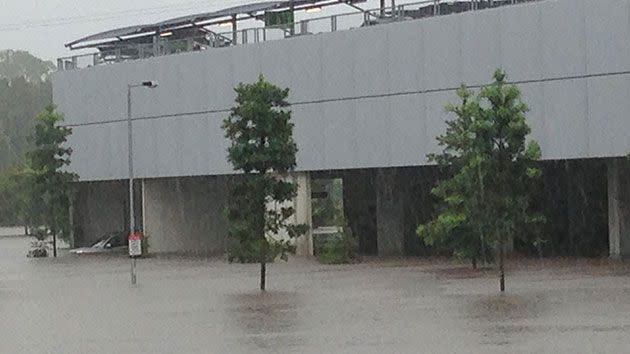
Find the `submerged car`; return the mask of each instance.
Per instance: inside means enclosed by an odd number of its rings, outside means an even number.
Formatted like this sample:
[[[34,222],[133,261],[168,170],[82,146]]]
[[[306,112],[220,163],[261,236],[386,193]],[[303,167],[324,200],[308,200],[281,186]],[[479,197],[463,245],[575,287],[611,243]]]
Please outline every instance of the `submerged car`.
[[[86,247],[70,250],[70,253],[75,254],[95,254],[118,253],[126,253],[128,245],[128,240],[126,232],[113,232],[105,235],[92,245],[90,247]]]

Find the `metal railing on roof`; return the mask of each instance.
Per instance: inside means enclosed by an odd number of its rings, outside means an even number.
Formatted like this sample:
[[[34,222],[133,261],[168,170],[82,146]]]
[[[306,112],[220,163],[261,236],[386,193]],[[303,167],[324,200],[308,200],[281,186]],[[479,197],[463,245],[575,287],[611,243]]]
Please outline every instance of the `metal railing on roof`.
[[[102,49],[98,52],[94,53],[64,57],[57,60],[57,70],[73,70],[93,66],[132,60],[136,60],[159,56],[253,43],[257,43],[299,36],[338,31],[387,23],[397,22],[485,9],[530,2],[537,2],[543,0],[470,0],[466,1],[440,0],[426,0],[418,2],[403,4],[392,7],[381,8],[307,19],[288,25],[256,27],[218,33],[211,31],[204,36],[171,40],[167,39],[160,39],[156,43],[112,45],[112,48]]]

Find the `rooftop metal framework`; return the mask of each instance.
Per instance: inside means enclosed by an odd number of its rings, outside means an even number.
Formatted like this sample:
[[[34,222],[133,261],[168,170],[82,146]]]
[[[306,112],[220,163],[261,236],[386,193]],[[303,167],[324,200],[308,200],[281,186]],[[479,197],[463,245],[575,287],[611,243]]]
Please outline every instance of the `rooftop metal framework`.
[[[248,4],[212,12],[196,14],[175,18],[151,24],[131,26],[107,31],[85,37],[66,44],[71,50],[91,48],[98,49],[96,53],[71,56],[58,59],[58,70],[71,70],[89,66],[200,50],[281,39],[289,37],[342,30],[358,27],[444,15],[536,1],[541,0],[428,0],[412,3],[396,4],[396,0],[380,0],[380,8],[365,10],[355,5],[368,0],[282,0]],[[309,18],[296,22],[293,15],[296,11],[322,10],[320,8],[335,5],[347,5],[353,8],[352,12],[323,17]],[[239,29],[236,22],[247,20],[265,20],[267,13],[289,13],[288,21],[273,25],[266,23],[262,26]],[[223,26],[230,27],[228,31],[220,31]]]
[[[288,10],[294,11],[305,10],[314,7],[320,8],[325,6],[360,3],[366,0],[284,0],[253,3],[228,8],[217,11],[188,15],[150,24],[136,25],[106,31],[81,38],[64,45],[71,49],[78,49],[96,47],[117,42],[133,41],[146,36],[152,36],[157,34],[178,31],[196,29],[202,32],[204,27],[228,22],[228,23],[251,19],[264,20],[264,12]]]

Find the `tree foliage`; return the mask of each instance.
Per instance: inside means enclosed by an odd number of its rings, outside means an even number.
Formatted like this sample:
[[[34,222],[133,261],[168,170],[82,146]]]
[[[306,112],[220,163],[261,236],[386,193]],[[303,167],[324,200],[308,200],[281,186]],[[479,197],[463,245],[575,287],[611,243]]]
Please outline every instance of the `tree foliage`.
[[[49,81],[39,82],[30,82],[21,77],[10,79],[0,78],[0,171],[8,169],[13,165],[23,162],[24,155],[31,148],[28,138],[34,128],[35,122],[34,117],[51,102],[51,87]]]
[[[442,154],[430,155],[429,158],[448,170],[451,177],[439,183],[432,191],[442,202],[440,213],[432,222],[418,227],[418,233],[425,243],[447,245],[456,254],[466,258],[477,259],[492,246],[499,249],[501,274],[501,290],[504,290],[503,262],[504,244],[507,239],[528,234],[520,231],[528,226],[544,222],[544,217],[532,211],[530,191],[541,174],[537,162],[541,154],[540,146],[534,141],[527,142],[527,137],[530,132],[526,119],[527,106],[521,99],[521,94],[517,86],[505,84],[505,74],[498,70],[494,75],[494,83],[481,89],[477,95],[463,86],[457,93],[462,102],[458,105],[448,105],[447,110],[455,115],[455,119],[447,122],[447,131],[436,139],[443,148]]]
[[[0,78],[10,79],[23,78],[25,81],[33,83],[46,81],[55,67],[52,62],[40,59],[32,55],[26,51],[8,49],[10,50],[0,50]]]
[[[32,138],[34,147],[27,155],[27,167],[24,172],[27,179],[30,193],[28,202],[33,218],[41,220],[53,237],[54,251],[56,256],[56,240],[58,236],[68,240],[70,234],[70,220],[69,213],[72,183],[77,177],[64,169],[70,164],[71,149],[65,146],[68,137],[72,132],[71,128],[61,126],[64,117],[55,111],[54,106],[50,105],[37,116],[35,130]]]
[[[27,179],[23,173],[25,153],[33,146],[28,138],[32,134],[35,124],[35,116],[45,108],[52,101],[52,90],[48,76],[54,67],[52,63],[41,60],[23,51],[4,50],[0,52],[0,224],[7,225],[29,224],[26,215],[30,214],[27,195]]]
[[[261,74],[257,82],[250,84],[239,84],[236,88],[236,104],[229,117],[224,120],[223,127],[226,136],[231,142],[228,152],[228,159],[235,169],[243,172],[242,180],[232,189],[231,204],[227,212],[231,242],[229,252],[230,259],[246,262],[258,261],[261,265],[261,290],[265,289],[265,277],[266,263],[279,253],[286,259],[286,252],[291,251],[291,243],[287,240],[277,240],[273,237],[285,229],[290,239],[298,236],[306,231],[304,225],[289,225],[287,221],[294,213],[293,207],[287,204],[296,196],[296,185],[286,178],[296,165],[297,146],[293,139],[293,126],[287,100],[289,90],[279,88],[266,81]]]

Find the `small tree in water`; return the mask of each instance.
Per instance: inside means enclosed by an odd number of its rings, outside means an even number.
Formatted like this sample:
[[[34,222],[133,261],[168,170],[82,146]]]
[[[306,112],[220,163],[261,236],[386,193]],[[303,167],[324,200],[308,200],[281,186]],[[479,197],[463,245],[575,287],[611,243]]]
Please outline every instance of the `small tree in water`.
[[[519,231],[533,223],[544,222],[544,217],[531,211],[530,189],[541,175],[536,163],[541,154],[539,145],[534,141],[526,142],[526,137],[531,131],[526,122],[527,105],[522,102],[520,91],[516,86],[505,84],[505,74],[498,70],[494,76],[495,82],[485,88],[474,98],[471,91],[463,87],[457,92],[462,101],[459,106],[447,106],[448,111],[455,113],[457,119],[447,122],[446,133],[438,137],[439,144],[444,147],[442,154],[429,156],[429,158],[448,170],[452,177],[441,182],[432,192],[443,201],[441,212],[434,221],[418,227],[418,233],[426,244],[442,243],[453,249],[455,253],[474,260],[479,258],[486,250],[487,245],[495,245],[499,252],[500,290],[505,292],[504,252],[506,240],[526,233]]]
[[[231,239],[230,258],[245,262],[259,261],[261,268],[260,288],[265,291],[266,263],[280,253],[285,261],[287,253],[292,249],[290,240],[278,241],[272,237],[284,229],[291,238],[298,236],[306,231],[306,225],[288,225],[287,221],[294,213],[294,208],[284,205],[296,197],[297,186],[285,178],[295,168],[297,148],[292,135],[294,126],[291,120],[291,112],[286,109],[289,105],[287,101],[289,90],[280,88],[268,83],[261,74],[257,82],[250,84],[239,84],[235,90],[237,94],[236,105],[232,110],[231,114],[223,123],[226,137],[232,142],[228,150],[228,159],[235,169],[244,172],[243,180],[232,190],[231,204],[227,211],[229,226],[229,235]],[[267,208],[272,204],[279,205],[279,208]]]
[[[69,213],[72,182],[76,179],[76,175],[63,170],[70,162],[71,149],[64,146],[68,137],[72,132],[71,128],[60,126],[63,116],[55,111],[54,106],[50,105],[36,117],[35,131],[32,138],[35,148],[26,155],[28,164],[25,172],[30,193],[28,199],[29,209],[32,219],[41,221],[53,237],[53,255],[57,257],[57,236],[67,240],[70,234],[70,220]]]

